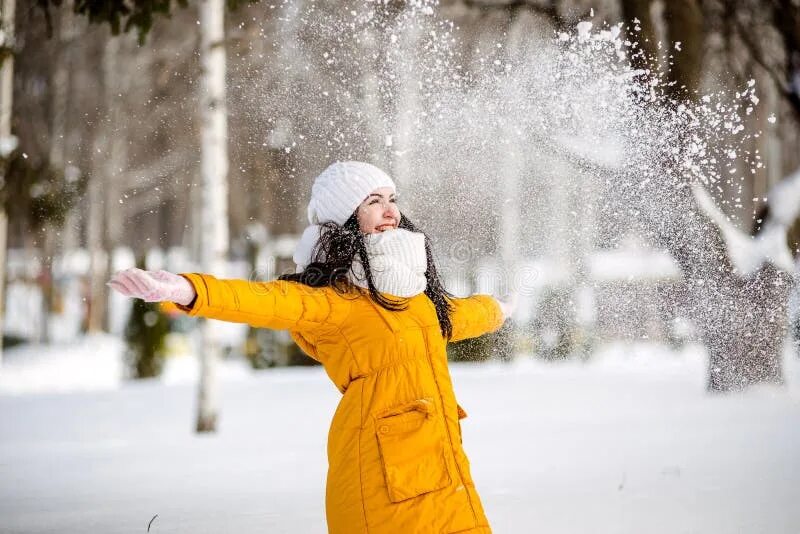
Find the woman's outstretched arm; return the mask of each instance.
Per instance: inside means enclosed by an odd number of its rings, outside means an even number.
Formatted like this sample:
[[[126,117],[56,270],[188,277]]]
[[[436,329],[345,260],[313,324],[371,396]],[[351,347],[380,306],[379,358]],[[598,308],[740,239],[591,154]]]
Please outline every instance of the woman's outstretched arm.
[[[292,282],[278,280],[263,282],[238,279],[219,279],[209,274],[187,273],[178,275],[164,271],[145,271],[138,269],[129,269],[113,275],[109,285],[123,294],[148,301],[172,301],[190,315],[249,324],[256,327],[279,329],[301,329],[314,328],[326,323],[332,314],[332,308],[328,292],[323,288],[315,288]]]
[[[512,294],[510,298],[502,301],[485,294],[478,294],[463,298],[448,299],[454,308],[451,315],[452,335],[449,341],[459,341],[465,339],[477,337],[498,330],[504,322],[512,313],[516,304],[516,294]]]

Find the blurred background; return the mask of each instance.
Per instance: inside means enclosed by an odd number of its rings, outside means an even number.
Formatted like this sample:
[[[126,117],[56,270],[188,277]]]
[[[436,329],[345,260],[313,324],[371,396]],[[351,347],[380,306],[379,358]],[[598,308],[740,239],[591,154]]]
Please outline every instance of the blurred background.
[[[105,283],[113,272],[131,267],[269,280],[295,269],[290,257],[306,222],[306,204],[314,176],[335,159],[361,159],[380,165],[397,180],[401,210],[429,235],[446,288],[455,294],[520,292],[520,307],[499,332],[448,346],[455,381],[476,428],[465,429],[465,445],[473,438],[477,479],[485,483],[488,516],[498,521],[497,532],[528,532],[538,523],[552,532],[798,532],[800,518],[790,505],[800,481],[800,377],[797,353],[800,331],[800,5],[794,0],[474,0],[345,2],[291,1],[79,2],[75,0],[2,0],[0,116],[0,261],[3,345],[0,365],[0,523],[0,532],[71,531],[94,525],[109,533],[135,519],[144,526],[173,493],[198,483],[228,497],[186,494],[165,508],[195,531],[219,529],[222,518],[189,512],[201,501],[208,510],[235,515],[239,530],[298,531],[297,519],[312,508],[310,531],[323,531],[324,431],[336,400],[319,369],[272,369],[313,365],[287,334],[224,323],[202,324],[168,305],[144,304],[111,292]],[[607,128],[616,107],[593,82],[624,78],[601,58],[576,52],[589,27],[609,32],[632,83],[658,94],[659,115],[635,114]],[[265,447],[261,453],[220,437],[198,447],[190,430],[215,431],[219,412],[230,418],[226,432]],[[142,450],[154,461],[120,469],[120,461],[147,433],[161,441]],[[45,490],[46,454],[77,462]],[[697,170],[722,178],[682,182],[673,188],[667,178]],[[284,440],[261,434],[251,416],[261,412]],[[331,410],[309,416],[309,431],[286,431],[314,410],[316,399]],[[151,496],[133,507],[119,482]],[[669,123],[682,102],[696,113],[687,122]],[[252,493],[234,488],[255,468]],[[512,469],[499,448],[531,467]],[[33,475],[11,467],[25,460],[36,466]],[[766,440],[771,444],[748,463],[747,454]],[[208,456],[228,458],[201,471]],[[71,501],[55,496],[64,489],[77,490]],[[76,474],[80,464],[95,476],[85,480]],[[275,479],[289,489],[272,495]],[[257,468],[267,448],[273,461]],[[292,482],[291,471],[309,470]]]
[[[314,28],[336,29],[324,11],[348,13],[344,4],[306,6],[301,2],[230,6],[225,16],[227,151],[212,156],[226,160],[218,224],[226,226],[226,270],[230,276],[270,279],[292,268],[293,243],[305,226],[305,207],[313,177],[335,158],[364,158],[386,168],[401,183],[401,207],[433,237],[448,289],[460,295],[494,290],[491,269],[521,261],[530,265],[514,342],[536,358],[561,358],[578,355],[575,344],[618,339],[643,339],[672,344],[688,342],[692,325],[677,312],[674,297],[688,274],[675,252],[631,231],[623,213],[597,212],[565,177],[577,173],[575,163],[552,155],[525,160],[523,172],[511,165],[465,170],[461,161],[424,165],[407,152],[424,150],[408,140],[399,148],[410,84],[402,85],[402,103],[379,84],[395,65],[380,56],[360,71],[323,60],[340,38],[332,32],[307,35]],[[152,335],[160,348],[131,362],[126,376],[154,376],[171,357],[180,358],[192,321],[115,295],[104,284],[112,272],[134,266],[184,271],[200,269],[208,231],[200,222],[203,207],[200,13],[198,5],[172,6],[169,17],[143,4],[132,15],[100,9],[104,2],[82,4],[37,2],[18,5],[15,36],[3,49],[14,55],[10,133],[3,138],[6,233],[4,345],[70,343],[90,333],[109,333],[116,337]],[[476,72],[484,68],[479,52],[482,43],[504,44],[523,35],[526,49],[547,48],[555,31],[573,27],[579,21],[643,21],[635,34],[645,50],[670,41],[682,42],[681,53],[654,65],[671,80],[704,94],[727,89],[742,91],[754,79],[761,101],[741,125],[752,134],[744,148],[760,154],[760,163],[736,182],[722,182],[710,190],[721,208],[743,234],[754,235],[770,206],[767,191],[799,168],[800,60],[797,7],[791,2],[441,2],[436,15],[459,26],[457,50]],[[286,336],[231,327],[223,344],[234,357],[248,357],[255,367],[304,363]],[[343,92],[332,78],[340,69],[353,90],[359,121],[319,100],[322,92]],[[366,28],[378,36],[409,7],[402,2],[388,2],[376,10],[389,21]],[[787,233],[787,246],[796,259],[799,224],[795,218]],[[553,165],[559,165],[554,182],[525,183],[526,176],[544,176]],[[517,204],[517,223],[503,221],[506,196]],[[593,289],[583,304],[570,305],[576,286]],[[352,49],[352,58],[380,48],[366,40]],[[525,201],[507,194],[509,175],[514,175]],[[475,213],[466,220],[455,215],[461,204]],[[569,274],[580,263],[590,283]],[[406,48],[402,54],[417,59],[426,52]],[[434,205],[450,195],[457,199],[444,208]],[[130,28],[115,37],[112,28]]]

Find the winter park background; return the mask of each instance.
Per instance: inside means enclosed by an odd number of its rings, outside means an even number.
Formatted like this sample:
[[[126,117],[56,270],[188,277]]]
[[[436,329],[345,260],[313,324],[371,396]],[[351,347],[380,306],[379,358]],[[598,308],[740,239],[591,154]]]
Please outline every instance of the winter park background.
[[[466,412],[463,441],[489,519],[497,533],[800,533],[800,86],[800,6],[793,0],[556,0],[192,1],[187,3],[105,2],[2,0],[0,47],[0,259],[3,347],[0,359],[0,532],[324,532],[325,438],[339,395],[322,371],[283,333],[188,318],[171,308],[134,303],[104,286],[112,272],[134,266],[268,280],[294,268],[291,258],[314,175],[335,159],[362,159],[386,168],[398,183],[400,209],[431,237],[446,287],[455,294],[519,292],[521,305],[498,333],[449,346],[454,389]]]

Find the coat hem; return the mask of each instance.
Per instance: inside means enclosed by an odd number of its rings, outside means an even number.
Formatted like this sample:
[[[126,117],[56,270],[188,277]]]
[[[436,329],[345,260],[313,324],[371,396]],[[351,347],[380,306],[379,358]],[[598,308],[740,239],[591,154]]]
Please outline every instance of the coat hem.
[[[454,531],[447,534],[492,534],[491,528],[487,525],[483,526],[479,526],[472,528],[464,530]]]

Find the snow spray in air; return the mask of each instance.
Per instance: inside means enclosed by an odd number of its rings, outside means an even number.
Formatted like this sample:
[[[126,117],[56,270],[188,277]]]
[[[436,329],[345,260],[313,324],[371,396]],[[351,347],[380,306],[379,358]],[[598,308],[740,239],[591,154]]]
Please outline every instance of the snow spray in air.
[[[256,119],[255,149],[268,148],[286,154],[289,177],[308,177],[334,159],[365,159],[386,168],[398,181],[400,208],[431,236],[449,288],[457,292],[520,290],[529,309],[519,326],[539,336],[534,349],[552,357],[589,352],[592,339],[603,331],[624,332],[627,327],[613,324],[613,309],[604,325],[598,325],[598,310],[618,306],[633,317],[647,313],[688,320],[711,356],[709,388],[729,389],[764,380],[781,380],[774,345],[785,329],[785,304],[790,285],[785,257],[773,256],[771,264],[739,262],[722,227],[732,224],[713,204],[735,211],[741,202],[743,178],[763,165],[745,121],[758,104],[753,80],[737,90],[676,98],[662,72],[632,68],[630,57],[642,53],[632,41],[636,27],[583,21],[569,31],[546,34],[528,12],[495,24],[491,17],[460,16],[458,26],[435,1],[402,2],[327,3],[295,1],[273,6],[279,14],[259,28],[255,46],[233,70],[239,69],[247,83],[231,90],[234,111]],[[625,283],[603,283],[594,250],[612,251],[634,237],[648,250],[666,252],[671,259],[663,270],[676,282],[643,298]],[[769,317],[752,320],[753,302],[768,302]],[[299,185],[287,195],[303,199],[305,185]],[[749,336],[755,343],[736,349]],[[778,326],[764,329],[761,319]]]

